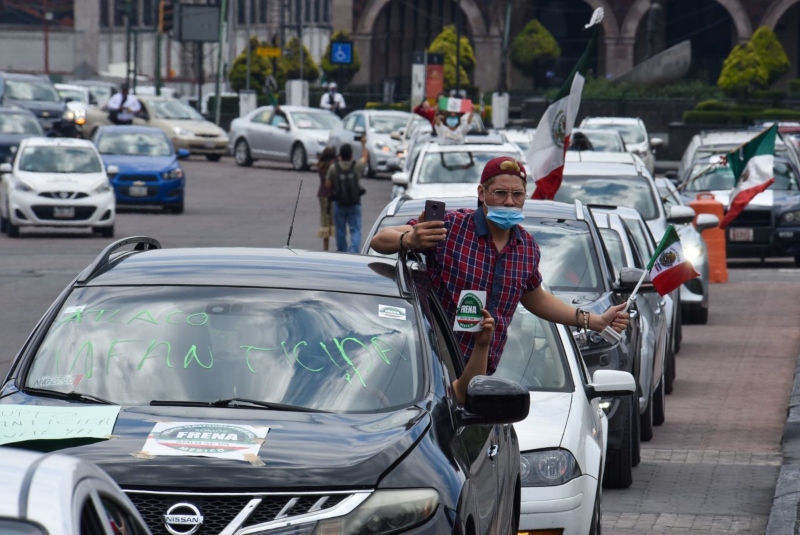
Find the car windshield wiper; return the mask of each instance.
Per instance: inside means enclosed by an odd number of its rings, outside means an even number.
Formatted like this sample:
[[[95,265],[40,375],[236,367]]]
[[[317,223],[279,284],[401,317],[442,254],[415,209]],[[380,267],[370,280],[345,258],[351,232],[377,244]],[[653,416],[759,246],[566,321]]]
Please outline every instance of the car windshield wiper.
[[[255,408],[261,408],[278,411],[301,412],[326,413],[330,411],[321,410],[298,406],[270,402],[266,402],[244,398],[229,398],[209,402],[205,401],[169,400],[151,400],[150,406],[189,406],[212,407],[232,407]]]
[[[117,405],[117,403],[95,396],[74,391],[68,392],[63,392],[51,390],[34,388],[27,388],[22,391],[29,394],[55,398],[79,401],[86,403]]]

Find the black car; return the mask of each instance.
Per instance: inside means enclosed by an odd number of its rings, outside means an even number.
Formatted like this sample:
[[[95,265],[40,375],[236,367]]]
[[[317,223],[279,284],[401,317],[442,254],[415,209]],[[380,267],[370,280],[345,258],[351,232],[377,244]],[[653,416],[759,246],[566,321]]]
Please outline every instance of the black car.
[[[520,490],[519,445],[511,423],[528,416],[529,390],[509,380],[480,376],[471,380],[465,405],[457,405],[450,384],[462,369],[462,357],[445,316],[431,292],[425,267],[413,261],[391,261],[374,257],[268,249],[223,248],[163,249],[153,238],[135,237],[113,242],[62,293],[36,327],[15,360],[0,393],[0,409],[13,413],[8,403],[38,408],[68,407],[77,419],[75,433],[51,437],[46,446],[97,463],[121,486],[155,534],[263,534],[516,533]],[[112,432],[98,439],[82,437],[79,430],[93,425],[86,407],[102,407],[120,405]],[[43,448],[40,441],[15,446]]]
[[[0,163],[11,162],[21,141],[26,138],[45,135],[35,115],[25,109],[0,107]]]
[[[37,118],[47,136],[59,136],[74,137],[77,132],[74,121],[74,117],[68,109],[66,103],[58,93],[49,78],[42,76],[0,72],[0,106],[13,106],[25,109],[33,113]]]
[[[599,314],[611,306],[624,303],[641,275],[641,269],[625,269],[619,277],[610,261],[589,211],[579,202],[568,204],[546,201],[527,201],[522,209],[526,219],[521,225],[532,234],[540,247],[542,259],[540,269],[544,281],[555,295],[571,305]],[[603,485],[612,488],[626,488],[632,484],[632,467],[639,464],[639,396],[605,399],[601,403],[609,417],[608,450]],[[575,334],[583,358],[592,375],[598,369],[622,370],[639,377],[642,337],[638,321],[632,321],[618,342],[609,343],[596,332],[587,336]],[[378,255],[368,247],[371,239],[381,228],[406,224],[409,219],[417,217],[424,209],[425,199],[414,199],[404,196],[395,199],[385,208],[366,237],[362,253]],[[439,199],[448,209],[477,208],[477,197]]]

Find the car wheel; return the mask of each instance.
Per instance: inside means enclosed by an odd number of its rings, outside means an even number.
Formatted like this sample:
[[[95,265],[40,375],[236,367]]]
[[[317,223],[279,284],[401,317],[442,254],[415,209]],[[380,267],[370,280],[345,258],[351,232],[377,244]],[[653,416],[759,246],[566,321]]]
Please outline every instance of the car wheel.
[[[703,325],[707,323],[708,319],[708,308],[699,307],[695,307],[688,310],[687,319],[688,319],[687,324],[698,324]]]
[[[299,171],[307,169],[307,157],[306,152],[302,144],[298,143],[293,146],[291,154],[291,159],[292,165],[294,170]]]
[[[221,160],[222,156],[217,154],[206,154],[206,159],[211,162],[217,162]]]
[[[7,232],[8,223],[8,219],[7,219],[1,215],[0,216],[0,233],[4,233]]]
[[[640,435],[641,441],[646,442],[650,441],[653,437],[653,393],[651,395],[645,411],[640,417]]]
[[[9,218],[6,227],[6,232],[9,238],[18,238],[20,235],[19,226],[13,224]]]
[[[633,413],[634,417],[632,419],[632,439],[633,443],[631,461],[632,459],[632,466],[635,467],[639,465],[641,461],[641,449],[640,426],[640,422],[638,417],[639,413],[639,400],[638,396],[631,396],[633,404]]]
[[[106,227],[97,227],[93,228],[93,231],[100,234],[103,238],[110,238],[114,237],[114,225]]]
[[[633,405],[629,397],[621,401],[623,413],[628,415],[623,426],[621,445],[618,450],[611,450],[607,451],[606,464],[603,477],[603,486],[607,488],[628,488],[632,483],[632,460],[633,438],[632,430],[633,426],[633,419],[638,416],[633,413]]]
[[[164,208],[166,208],[174,214],[182,214],[184,211],[184,204],[182,201],[181,203],[172,205],[169,205]]]
[[[796,255],[795,258],[794,257],[796,267],[800,267],[800,255]]]
[[[673,391],[673,385],[676,374],[675,341],[674,336],[671,338],[666,357],[664,380],[664,390],[666,394],[671,394]]]
[[[683,308],[684,307],[677,307],[675,338],[674,349],[675,347],[675,354],[677,354],[680,350],[682,339]]]
[[[662,376],[662,379],[653,395],[652,406],[653,404],[653,423],[655,426],[659,426],[663,424],[665,420],[665,406],[666,402],[665,393],[665,386],[666,376]]]
[[[235,163],[240,166],[251,166],[253,162],[250,151],[249,146],[246,140],[242,139],[237,141],[234,150],[234,155]]]
[[[602,531],[602,527],[601,525],[602,519],[601,496],[600,489],[598,488],[594,506],[594,508],[589,535],[601,535]]]

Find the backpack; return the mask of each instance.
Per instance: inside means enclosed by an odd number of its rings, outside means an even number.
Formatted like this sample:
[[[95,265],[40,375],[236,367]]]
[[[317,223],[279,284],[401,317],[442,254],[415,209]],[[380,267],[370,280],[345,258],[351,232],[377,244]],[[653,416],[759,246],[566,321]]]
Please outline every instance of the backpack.
[[[343,207],[353,206],[359,204],[362,193],[356,171],[356,167],[354,163],[347,169],[343,169],[338,161],[334,165],[336,170],[337,178],[334,182],[333,187],[333,200]]]

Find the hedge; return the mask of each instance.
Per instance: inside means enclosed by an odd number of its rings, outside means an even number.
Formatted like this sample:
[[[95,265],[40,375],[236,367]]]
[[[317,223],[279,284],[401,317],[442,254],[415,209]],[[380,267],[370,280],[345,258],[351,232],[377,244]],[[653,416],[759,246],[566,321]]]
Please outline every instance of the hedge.
[[[711,110],[707,111],[701,110],[696,110],[688,111],[683,113],[683,122],[687,124],[742,125],[748,125],[758,121],[771,120],[800,120],[800,111],[780,109],[742,110],[737,108],[732,110]]]

